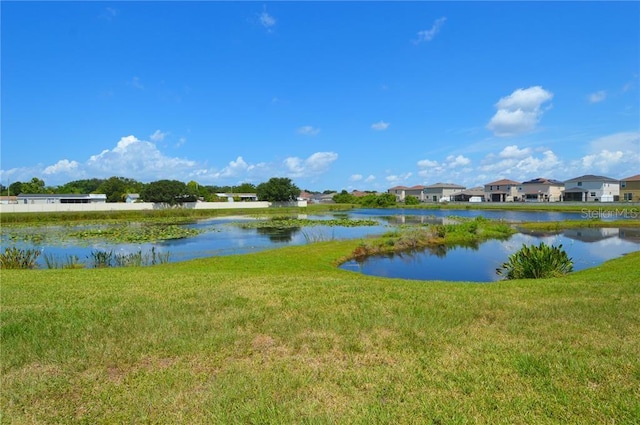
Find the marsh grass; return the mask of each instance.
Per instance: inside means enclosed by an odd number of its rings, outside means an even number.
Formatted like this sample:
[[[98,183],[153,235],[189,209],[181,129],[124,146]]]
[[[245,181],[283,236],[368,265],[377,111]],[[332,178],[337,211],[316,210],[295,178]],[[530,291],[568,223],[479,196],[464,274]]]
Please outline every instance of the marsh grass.
[[[213,258],[141,268],[113,268],[74,270],[2,270],[0,347],[2,351],[0,399],[3,423],[117,423],[130,422],[169,423],[504,423],[635,423],[640,415],[640,321],[640,252],[560,278],[479,285],[445,282],[425,282],[378,278],[335,269],[335,265],[358,246],[358,241],[329,241],[245,255]]]
[[[0,269],[31,269],[36,267],[36,261],[42,251],[35,249],[20,249],[16,247],[7,247],[0,255]]]

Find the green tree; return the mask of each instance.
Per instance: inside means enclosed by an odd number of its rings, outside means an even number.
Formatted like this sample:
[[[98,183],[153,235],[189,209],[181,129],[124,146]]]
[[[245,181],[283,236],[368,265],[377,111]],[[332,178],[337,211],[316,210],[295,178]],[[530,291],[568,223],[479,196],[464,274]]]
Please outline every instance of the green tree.
[[[404,200],[405,205],[418,205],[420,204],[420,200],[417,197],[413,196],[406,196]]]
[[[90,179],[85,179],[72,181],[65,184],[57,187],[56,193],[61,194],[88,194],[96,192],[97,188],[106,180],[103,179],[94,178]]]
[[[233,192],[236,193],[255,193],[256,191],[256,186],[253,184],[245,182],[246,183],[243,183],[238,186],[233,187]]]
[[[11,183],[8,188],[8,193],[12,196],[16,196],[22,193],[24,193],[22,189],[23,182],[17,181],[12,183]]]
[[[346,190],[342,190],[341,193],[337,194],[332,197],[332,199],[335,203],[344,204],[351,204],[358,203],[358,199],[353,195],[349,193]]]
[[[256,189],[257,196],[259,200],[273,202],[284,202],[296,200],[300,193],[300,189],[288,178],[283,178],[273,177],[267,182],[259,184]]]
[[[22,183],[21,188],[21,193],[28,194],[41,194],[48,193],[46,189],[44,180],[34,177],[30,182],[26,183]]]
[[[127,194],[132,193],[139,193],[143,187],[142,183],[132,179],[128,178],[113,176],[104,181],[92,192],[105,194],[107,197],[107,202],[123,202]]]
[[[163,203],[173,205],[185,202],[192,202],[196,201],[196,196],[190,192],[185,183],[175,180],[160,180],[158,181],[152,182],[144,186],[140,193],[142,199],[146,202]]]

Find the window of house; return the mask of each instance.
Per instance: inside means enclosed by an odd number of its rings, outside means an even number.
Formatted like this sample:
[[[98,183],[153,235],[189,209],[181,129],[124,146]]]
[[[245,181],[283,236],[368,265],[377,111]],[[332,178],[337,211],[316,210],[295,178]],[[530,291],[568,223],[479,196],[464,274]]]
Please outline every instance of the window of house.
[[[596,193],[594,192],[590,192],[590,196],[595,197],[596,195]]]
[[[582,182],[578,182],[577,185],[578,186],[582,186]]]
[[[621,188],[626,188],[626,182],[622,181],[624,182],[621,182]]]
[[[631,201],[632,199],[632,195],[634,194],[630,193],[624,193],[623,199],[626,201]]]

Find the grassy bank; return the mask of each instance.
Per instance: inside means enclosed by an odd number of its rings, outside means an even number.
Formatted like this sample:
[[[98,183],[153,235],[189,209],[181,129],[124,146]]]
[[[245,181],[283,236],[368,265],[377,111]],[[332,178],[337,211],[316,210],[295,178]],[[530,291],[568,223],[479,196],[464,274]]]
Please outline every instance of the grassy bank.
[[[483,284],[408,281],[370,277],[336,269],[334,264],[357,248],[359,241],[334,241],[239,256],[222,257],[136,269],[111,269],[2,271],[1,407],[3,423],[444,423],[636,423],[640,413],[640,252],[562,278],[542,281],[517,281]]]

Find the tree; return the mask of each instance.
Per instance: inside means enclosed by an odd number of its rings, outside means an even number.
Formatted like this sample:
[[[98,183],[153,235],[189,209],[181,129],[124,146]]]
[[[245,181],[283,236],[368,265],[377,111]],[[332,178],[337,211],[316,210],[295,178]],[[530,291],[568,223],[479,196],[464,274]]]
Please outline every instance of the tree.
[[[238,186],[233,187],[233,192],[236,193],[255,193],[256,191],[256,187],[254,184],[248,183],[244,182],[246,183],[243,183]]]
[[[103,179],[94,178],[90,179],[85,179],[72,181],[65,184],[57,188],[56,193],[61,194],[86,194],[95,193],[99,186],[106,180]]]
[[[332,197],[332,199],[335,203],[342,204],[351,204],[358,203],[358,201],[356,197],[345,190],[342,190],[341,193],[337,194]]]
[[[418,205],[420,204],[420,200],[417,197],[409,195],[410,196],[406,196],[404,200],[405,205]]]
[[[185,183],[175,180],[160,180],[147,184],[140,193],[142,199],[146,202],[163,203],[173,205],[185,202],[193,202],[197,200],[195,195],[189,191]]]
[[[34,177],[30,182],[21,184],[21,193],[28,194],[43,194],[48,192],[45,188],[45,184],[44,180]]]
[[[267,182],[259,184],[256,189],[257,196],[259,200],[273,202],[286,202],[296,200],[300,193],[300,189],[292,183],[291,179],[274,177]]]
[[[139,193],[143,187],[142,183],[132,179],[113,176],[101,183],[93,192],[107,195],[107,202],[123,202],[127,194],[132,193]]]

